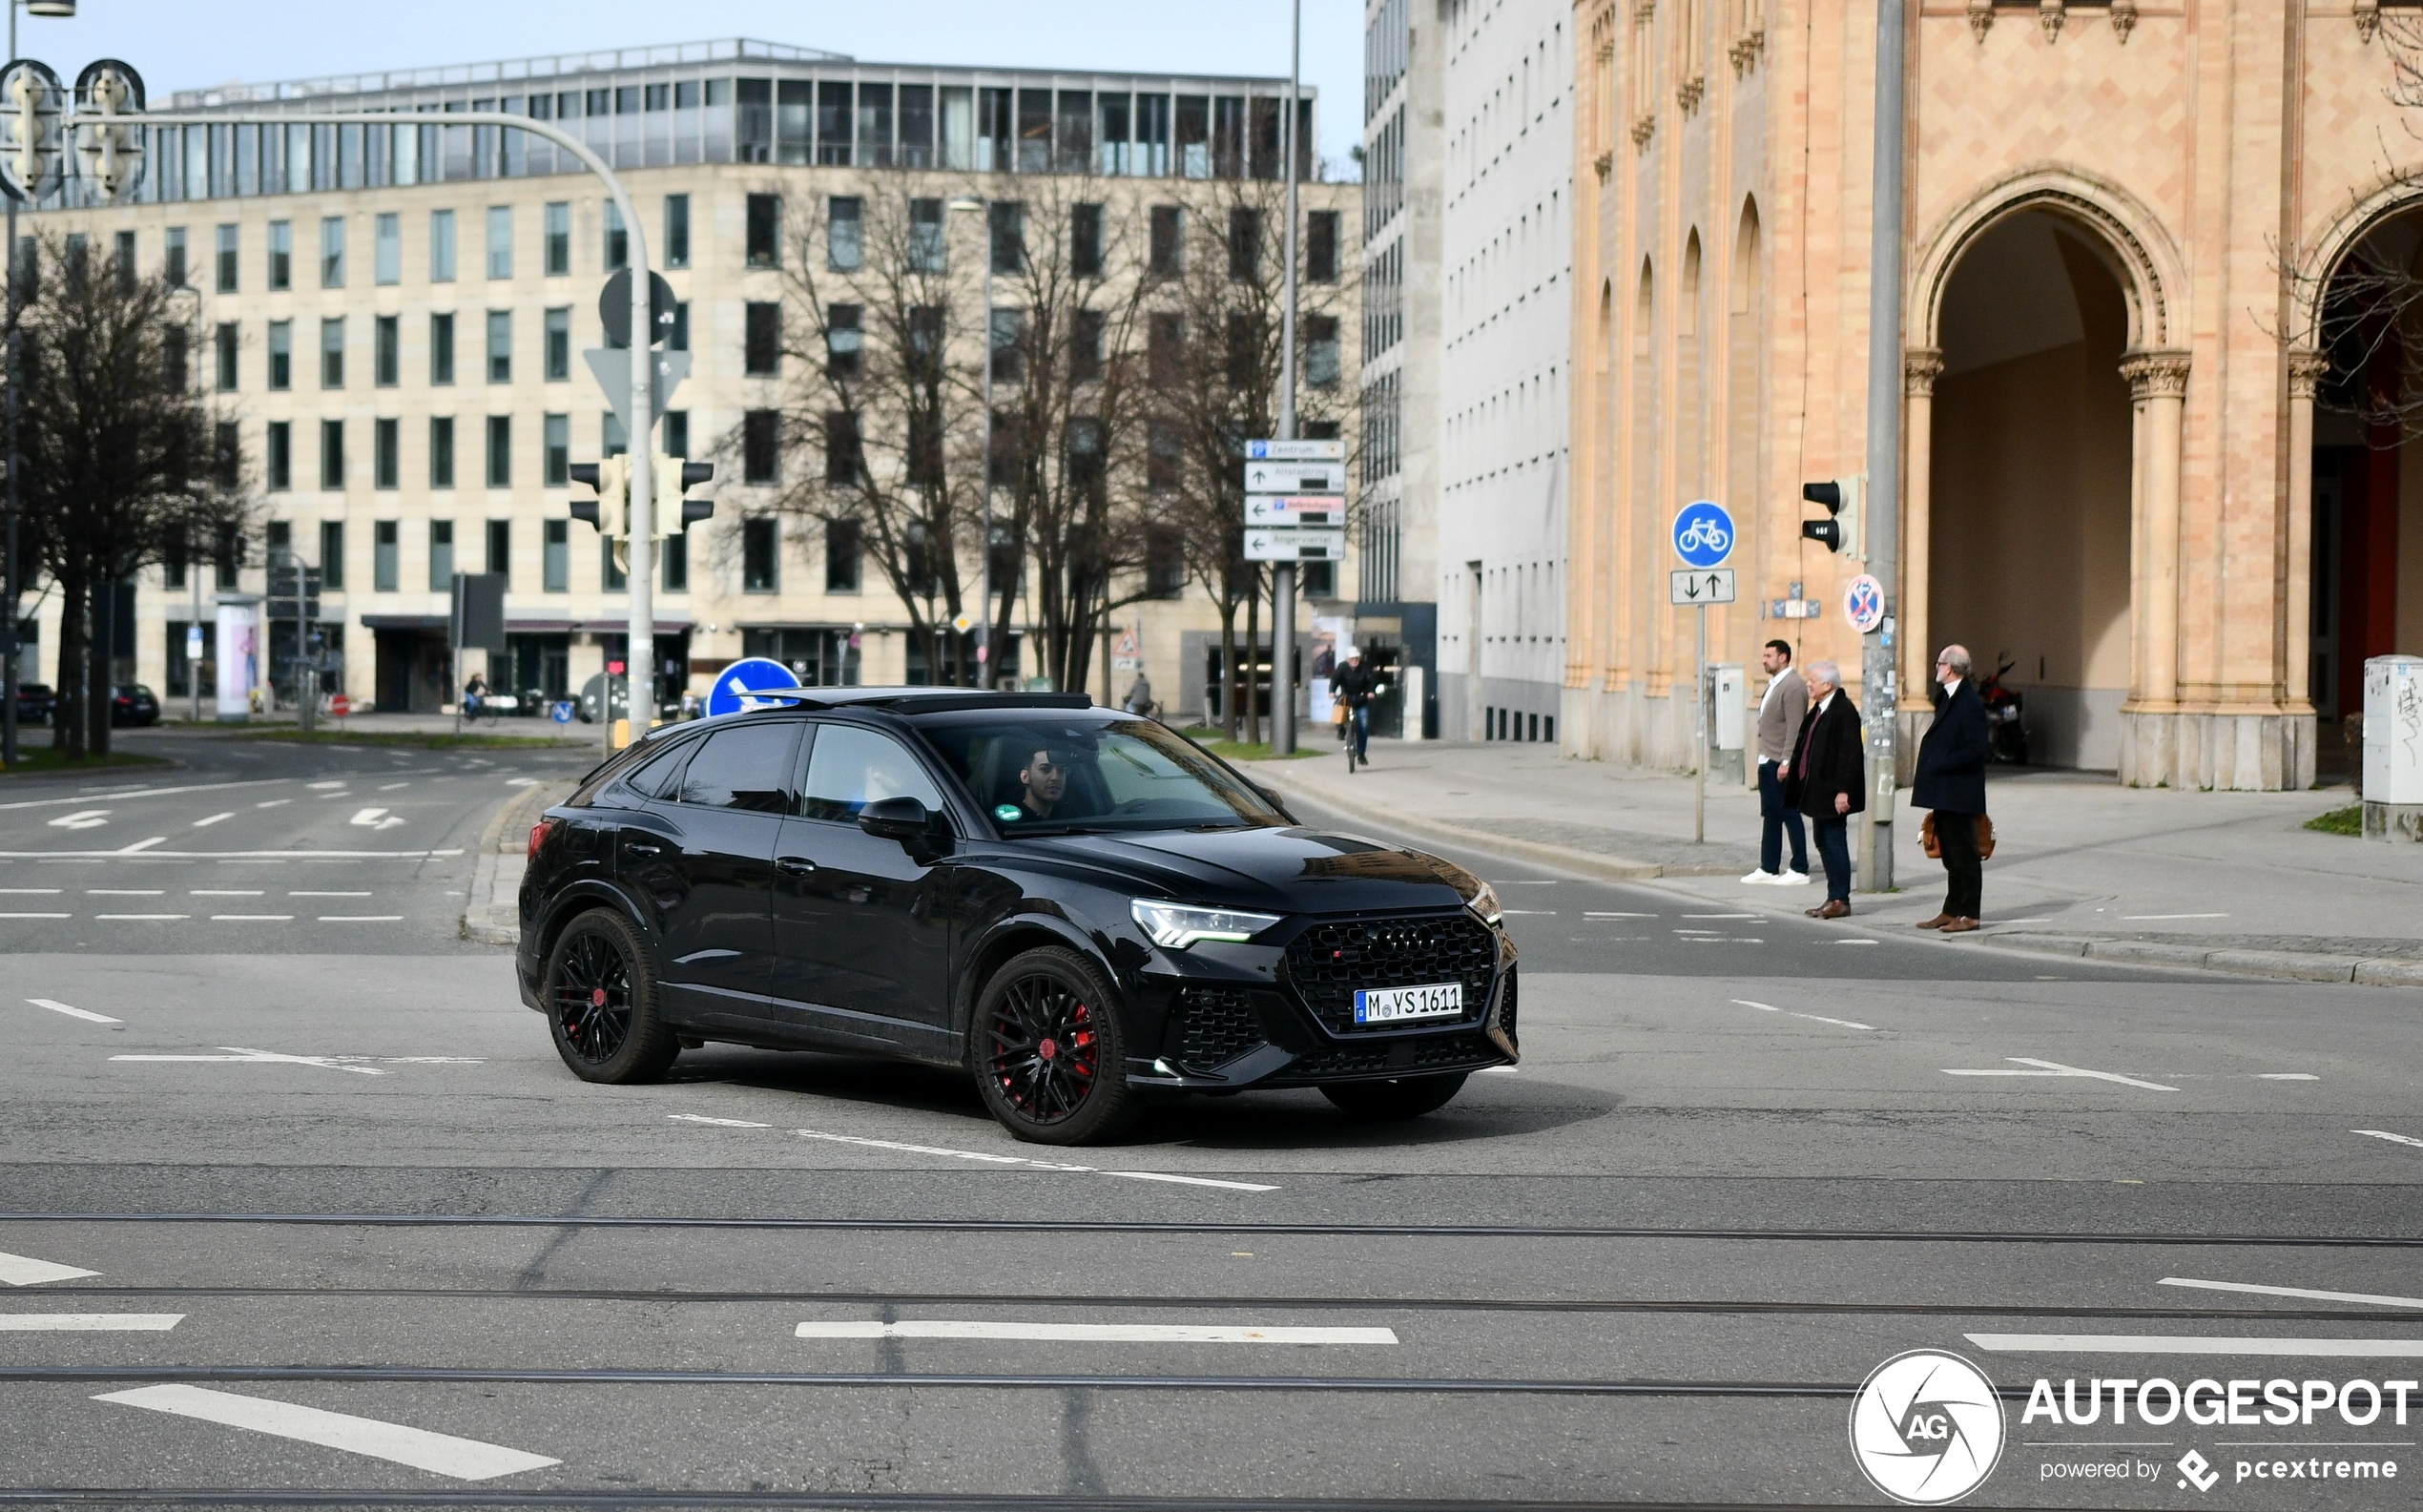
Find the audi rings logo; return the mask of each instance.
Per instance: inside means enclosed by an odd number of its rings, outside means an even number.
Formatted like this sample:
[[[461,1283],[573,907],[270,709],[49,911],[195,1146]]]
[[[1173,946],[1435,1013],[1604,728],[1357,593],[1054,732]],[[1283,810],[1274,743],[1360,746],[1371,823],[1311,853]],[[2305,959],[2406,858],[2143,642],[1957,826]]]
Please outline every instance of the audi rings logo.
[[[1919,1349],[1892,1357],[1871,1374],[1855,1395],[1850,1421],[1851,1445],[1862,1471],[1880,1491],[1903,1504],[1940,1505],[1956,1502],[1980,1485],[1993,1471],[2005,1442],[2005,1420],[2000,1401],[1991,1382],[1970,1361],[1947,1353]]]

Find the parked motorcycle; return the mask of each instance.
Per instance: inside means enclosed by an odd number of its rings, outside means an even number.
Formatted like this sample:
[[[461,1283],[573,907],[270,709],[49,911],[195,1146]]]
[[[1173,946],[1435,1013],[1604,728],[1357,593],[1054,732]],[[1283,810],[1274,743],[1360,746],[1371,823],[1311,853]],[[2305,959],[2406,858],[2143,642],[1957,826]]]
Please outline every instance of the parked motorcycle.
[[[2028,742],[2023,717],[2023,695],[2006,686],[2003,679],[2016,663],[2005,655],[1994,675],[1984,680],[1979,689],[1989,726],[1989,761],[2024,766],[2028,760]]]

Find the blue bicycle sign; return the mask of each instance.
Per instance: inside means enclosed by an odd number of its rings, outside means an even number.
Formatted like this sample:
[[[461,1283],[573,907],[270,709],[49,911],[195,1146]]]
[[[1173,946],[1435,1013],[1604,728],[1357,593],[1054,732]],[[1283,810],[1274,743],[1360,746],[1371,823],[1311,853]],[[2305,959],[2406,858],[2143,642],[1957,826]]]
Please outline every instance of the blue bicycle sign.
[[[1734,544],[1735,532],[1729,513],[1721,506],[1706,500],[1691,503],[1679,511],[1674,520],[1673,540],[1678,554],[1690,568],[1704,570],[1718,567],[1728,559]]]

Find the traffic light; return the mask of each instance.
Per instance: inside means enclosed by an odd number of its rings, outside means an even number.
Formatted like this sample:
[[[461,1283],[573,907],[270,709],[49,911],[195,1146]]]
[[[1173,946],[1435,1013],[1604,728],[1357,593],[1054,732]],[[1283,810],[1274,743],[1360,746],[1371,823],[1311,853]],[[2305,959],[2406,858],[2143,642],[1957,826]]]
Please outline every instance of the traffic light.
[[[1855,560],[1862,559],[1861,523],[1864,515],[1864,474],[1803,484],[1802,499],[1825,507],[1830,518],[1801,522],[1802,537],[1821,543],[1830,552],[1836,552]]]
[[[602,536],[613,541],[626,538],[631,466],[628,456],[610,456],[595,464],[572,464],[569,470],[571,481],[590,487],[598,494],[595,500],[575,500],[570,506],[570,516],[592,524]]]
[[[688,489],[712,482],[715,466],[659,454],[654,457],[654,537],[661,539],[713,516],[714,501],[687,499]],[[680,501],[679,527],[671,526],[672,502]]]

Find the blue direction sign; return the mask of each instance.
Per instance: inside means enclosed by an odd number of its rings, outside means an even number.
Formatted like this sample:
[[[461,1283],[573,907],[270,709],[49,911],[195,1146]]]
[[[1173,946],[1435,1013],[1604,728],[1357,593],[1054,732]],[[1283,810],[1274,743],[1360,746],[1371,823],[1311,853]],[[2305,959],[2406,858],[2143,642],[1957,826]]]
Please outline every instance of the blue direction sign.
[[[717,673],[704,706],[704,715],[711,717],[776,706],[776,701],[756,698],[750,695],[760,691],[798,688],[798,680],[789,668],[780,662],[767,657],[745,657],[731,664]]]
[[[1673,526],[1673,542],[1679,556],[1691,568],[1705,570],[1720,566],[1728,559],[1734,544],[1734,526],[1729,512],[1717,503],[1704,500],[1686,505],[1676,515]]]

